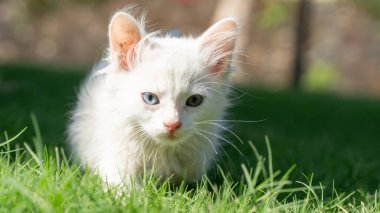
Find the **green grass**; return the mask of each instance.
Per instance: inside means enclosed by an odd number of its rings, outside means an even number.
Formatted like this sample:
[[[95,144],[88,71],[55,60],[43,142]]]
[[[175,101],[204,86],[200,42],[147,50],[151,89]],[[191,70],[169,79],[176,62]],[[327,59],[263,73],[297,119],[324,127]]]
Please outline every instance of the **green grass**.
[[[154,180],[147,177],[143,192],[133,192],[120,198],[115,196],[116,192],[104,192],[99,178],[89,172],[79,170],[76,165],[69,164],[58,147],[64,147],[66,116],[75,99],[75,90],[84,76],[83,72],[72,72],[65,69],[54,68],[54,72],[44,67],[22,65],[1,65],[0,70],[0,131],[8,134],[0,134],[1,153],[0,164],[0,212],[29,210],[46,212],[70,210],[75,211],[118,211],[128,210],[163,211],[200,211],[229,212],[254,210],[259,211],[364,211],[375,212],[380,210],[379,199],[377,194],[380,184],[380,163],[378,159],[380,134],[380,101],[369,99],[347,98],[326,94],[317,94],[287,91],[273,92],[257,89],[243,89],[255,97],[246,95],[236,100],[228,119],[241,120],[266,120],[258,123],[235,123],[231,129],[245,144],[241,144],[232,134],[225,133],[243,154],[243,156],[231,146],[225,146],[225,154],[221,153],[220,168],[209,172],[208,178],[194,186],[185,186],[174,188],[167,184],[157,186]],[[28,129],[10,143],[2,144],[9,138],[18,134],[27,125]],[[38,118],[39,129],[36,122],[31,122],[31,112]],[[265,134],[270,138],[271,150],[264,139]],[[288,175],[287,171],[295,164],[295,170]],[[253,150],[248,141],[255,145],[257,151]],[[265,158],[256,153],[267,153]],[[19,148],[23,149],[15,152],[8,152]],[[43,149],[42,142],[47,147]]]
[[[0,212],[7,212],[99,212],[250,212],[327,212],[351,211],[376,212],[380,210],[380,198],[376,195],[364,197],[360,200],[353,199],[352,194],[345,195],[332,191],[329,196],[322,186],[316,187],[310,179],[307,183],[298,182],[293,184],[288,178],[292,168],[282,175],[277,171],[273,171],[270,145],[268,139],[266,145],[268,149],[267,163],[264,157],[258,154],[254,146],[250,144],[257,163],[252,169],[242,165],[243,175],[239,182],[235,182],[221,170],[219,171],[224,183],[217,185],[205,177],[197,184],[188,186],[184,184],[174,187],[166,181],[160,183],[152,176],[144,175],[143,190],[132,190],[120,192],[116,189],[104,190],[100,178],[87,170],[83,171],[74,163],[70,163],[63,150],[56,147],[51,154],[43,145],[34,115],[33,117],[36,135],[33,139],[35,147],[31,148],[27,143],[14,149],[10,149],[10,144],[18,140],[19,136],[26,129],[10,139],[5,133],[5,141],[1,141],[0,164]]]
[[[259,150],[263,151],[263,135],[268,135],[271,140],[274,156],[274,161],[277,169],[285,170],[289,165],[296,164],[297,168],[294,174],[298,180],[304,174],[315,173],[315,179],[326,184],[331,184],[335,179],[335,186],[341,190],[352,190],[361,189],[373,192],[380,187],[380,163],[379,159],[380,147],[380,101],[376,100],[347,98],[324,94],[314,94],[291,92],[281,92],[277,93],[255,90],[250,92],[263,99],[246,98],[232,110],[231,117],[238,120],[250,120],[267,119],[263,122],[252,124],[240,124],[234,129],[244,141],[252,140]],[[244,145],[238,147],[242,150],[246,150]],[[243,153],[249,156],[249,151]]]

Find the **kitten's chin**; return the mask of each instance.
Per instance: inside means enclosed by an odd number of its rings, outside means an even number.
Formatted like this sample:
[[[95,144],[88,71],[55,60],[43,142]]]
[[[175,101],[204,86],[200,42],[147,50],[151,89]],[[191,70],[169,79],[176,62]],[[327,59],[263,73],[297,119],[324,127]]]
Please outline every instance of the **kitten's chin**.
[[[163,133],[154,138],[154,140],[157,144],[164,145],[172,146],[176,146],[182,143],[187,139],[188,139],[188,135],[187,135],[183,133]]]

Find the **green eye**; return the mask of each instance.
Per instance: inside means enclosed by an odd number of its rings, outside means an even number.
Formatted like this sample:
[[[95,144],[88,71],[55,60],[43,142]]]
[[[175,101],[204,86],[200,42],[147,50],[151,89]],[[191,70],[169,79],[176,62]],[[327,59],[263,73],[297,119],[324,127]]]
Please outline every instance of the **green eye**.
[[[186,104],[186,105],[192,107],[196,107],[198,106],[203,102],[204,98],[202,95],[196,94],[191,96],[187,99]]]
[[[159,104],[159,100],[157,96],[154,94],[149,92],[145,92],[143,93],[142,94],[142,98],[145,103],[149,105],[154,105]]]

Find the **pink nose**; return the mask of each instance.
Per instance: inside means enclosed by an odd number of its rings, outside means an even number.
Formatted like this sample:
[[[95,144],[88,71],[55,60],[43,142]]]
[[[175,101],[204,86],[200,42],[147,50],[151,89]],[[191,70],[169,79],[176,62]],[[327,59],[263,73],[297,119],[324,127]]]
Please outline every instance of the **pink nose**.
[[[181,127],[182,123],[179,121],[175,121],[177,122],[167,122],[163,123],[163,124],[170,133],[173,133],[174,132]]]

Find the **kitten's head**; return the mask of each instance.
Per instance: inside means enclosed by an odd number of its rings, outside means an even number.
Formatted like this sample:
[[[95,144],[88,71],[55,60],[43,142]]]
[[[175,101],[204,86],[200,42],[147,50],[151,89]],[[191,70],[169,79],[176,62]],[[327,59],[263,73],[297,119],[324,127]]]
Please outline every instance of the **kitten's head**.
[[[228,74],[226,67],[233,51],[237,35],[237,25],[235,20],[230,18],[222,20],[213,25],[200,36],[196,38],[174,38],[167,36],[161,37],[156,34],[146,34],[142,24],[126,12],[117,12],[111,20],[109,28],[110,54],[110,68],[107,74],[107,83],[115,115],[127,126],[133,125],[137,137],[143,140],[151,140],[161,144],[179,144],[192,136],[196,140],[204,140],[213,134],[211,120],[220,119],[228,103],[227,94],[228,87],[227,82]]]

